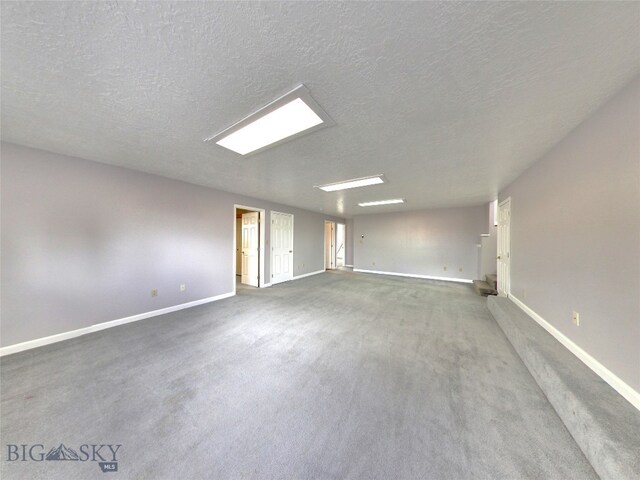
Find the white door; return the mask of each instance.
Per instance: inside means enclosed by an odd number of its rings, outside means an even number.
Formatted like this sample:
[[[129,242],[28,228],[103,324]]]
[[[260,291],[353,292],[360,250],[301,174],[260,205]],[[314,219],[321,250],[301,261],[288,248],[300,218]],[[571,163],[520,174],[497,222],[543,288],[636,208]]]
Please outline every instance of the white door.
[[[325,270],[334,269],[335,246],[334,223],[330,222],[325,222]]]
[[[259,212],[242,213],[242,268],[241,283],[253,286],[258,287],[259,283]]]
[[[294,215],[271,211],[271,236],[272,258],[271,268],[272,284],[279,283],[293,279],[293,235]]]
[[[242,268],[242,217],[236,219],[236,272],[235,272],[237,276],[241,276]]]
[[[510,204],[510,198],[499,204],[498,209],[497,244],[497,269],[498,291],[499,295],[507,297],[510,293],[510,221],[511,217]]]

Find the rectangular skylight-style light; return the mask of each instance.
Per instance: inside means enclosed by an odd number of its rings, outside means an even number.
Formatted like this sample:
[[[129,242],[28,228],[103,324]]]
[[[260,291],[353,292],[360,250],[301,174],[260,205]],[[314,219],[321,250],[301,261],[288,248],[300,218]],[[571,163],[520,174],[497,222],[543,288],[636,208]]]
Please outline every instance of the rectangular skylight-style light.
[[[385,200],[366,202],[358,203],[359,206],[362,207],[376,206],[383,205],[396,204],[403,203],[406,201],[403,199],[388,199],[390,200]]]
[[[240,129],[218,140],[217,144],[243,155],[252,152],[315,126],[322,123],[322,119],[299,98],[297,98]]]
[[[205,140],[212,141],[221,146],[244,156],[257,153],[305,134],[335,124],[332,120],[312,98],[304,86],[300,85],[295,89],[225,130]]]
[[[380,184],[384,183],[384,179],[382,175],[378,175],[374,176],[355,179],[348,180],[340,182],[318,186],[316,187],[328,192],[330,192],[348,189]]]

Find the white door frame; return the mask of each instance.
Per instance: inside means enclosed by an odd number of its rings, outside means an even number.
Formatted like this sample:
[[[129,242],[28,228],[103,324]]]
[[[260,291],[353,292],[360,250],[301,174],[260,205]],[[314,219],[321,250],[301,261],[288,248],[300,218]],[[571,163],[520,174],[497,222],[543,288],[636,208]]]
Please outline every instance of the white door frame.
[[[324,270],[334,269],[336,268],[335,263],[335,248],[336,222],[325,220],[324,225],[324,240],[323,244],[324,256]],[[327,254],[326,256],[327,248],[327,239],[326,230],[327,224],[331,224],[331,241],[330,254],[333,258],[331,260],[331,268],[327,268]]]
[[[237,258],[236,254],[237,238],[236,217],[238,209],[253,211],[259,213],[259,276],[258,285],[260,289],[271,285],[265,282],[264,260],[265,244],[265,209],[261,209],[256,207],[234,204],[233,215],[233,248],[232,265],[233,291],[236,295],[236,266]]]
[[[291,256],[291,280],[295,279],[294,264],[293,259],[296,252],[294,248],[295,220],[295,215],[292,213],[273,211],[272,209],[271,214],[275,213],[276,214],[287,215],[291,217],[291,245],[292,249]],[[270,262],[270,270],[271,276],[273,279],[273,229],[270,229],[270,256],[269,254]],[[284,282],[277,282],[282,284]],[[271,283],[268,285],[271,286]]]
[[[511,197],[509,197],[498,204],[498,215],[497,248],[498,255],[496,260],[496,264],[498,275],[498,292],[508,297],[510,296],[511,279],[511,265],[510,230],[512,216],[511,215]],[[509,214],[508,231],[504,234],[504,227],[500,222],[501,212],[504,207],[508,207]],[[506,266],[501,275],[501,260]],[[500,257],[506,253],[507,260],[505,263]],[[507,245],[504,245],[505,237]]]

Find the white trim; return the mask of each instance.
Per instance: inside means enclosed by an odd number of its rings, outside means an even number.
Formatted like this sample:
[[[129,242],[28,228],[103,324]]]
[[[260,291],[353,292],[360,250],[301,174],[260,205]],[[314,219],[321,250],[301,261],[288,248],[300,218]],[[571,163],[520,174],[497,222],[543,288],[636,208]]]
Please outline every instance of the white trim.
[[[272,283],[270,282],[268,283],[267,283],[261,286],[260,288],[264,288],[271,287],[272,285]]]
[[[566,336],[520,300],[511,294],[509,297],[515,305],[516,305],[540,325],[587,366],[599,376],[635,407],[636,409],[640,410],[640,393],[635,390],[603,365],[597,360]]]
[[[292,281],[293,280],[296,280],[311,276],[326,272],[324,271],[326,270],[319,270],[317,271],[316,271],[300,275],[293,277]]]
[[[350,265],[345,264],[344,267],[346,267],[353,268],[354,266],[352,264]]]
[[[113,327],[157,316],[185,309],[235,296],[235,291],[223,294],[198,300],[168,307],[135,315],[101,323],[78,329],[7,346],[0,348],[0,357],[11,354],[55,343]]]
[[[380,271],[371,270],[359,269],[354,268],[353,272],[387,275],[404,277],[437,280],[465,283],[471,284],[473,281],[469,279],[456,278],[452,277],[444,277],[424,275],[414,274],[410,274],[394,272]]]

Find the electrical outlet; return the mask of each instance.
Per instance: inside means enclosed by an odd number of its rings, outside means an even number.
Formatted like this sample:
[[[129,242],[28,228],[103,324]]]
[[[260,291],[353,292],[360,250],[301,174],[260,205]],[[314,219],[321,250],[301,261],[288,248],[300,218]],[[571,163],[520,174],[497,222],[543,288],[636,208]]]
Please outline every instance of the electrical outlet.
[[[579,313],[575,311],[573,311],[572,318],[572,323],[576,326],[580,326],[580,320]]]
[[[461,266],[459,269],[459,272],[463,272],[463,268]]]
[[[157,297],[158,295],[158,290],[156,289],[151,289],[151,297]]]
[[[372,265],[375,265],[375,261],[374,262],[373,260]]]
[[[447,266],[444,266],[443,269],[445,271],[447,271]]]
[[[185,291],[186,289],[186,284],[181,284],[180,287],[180,291]]]

